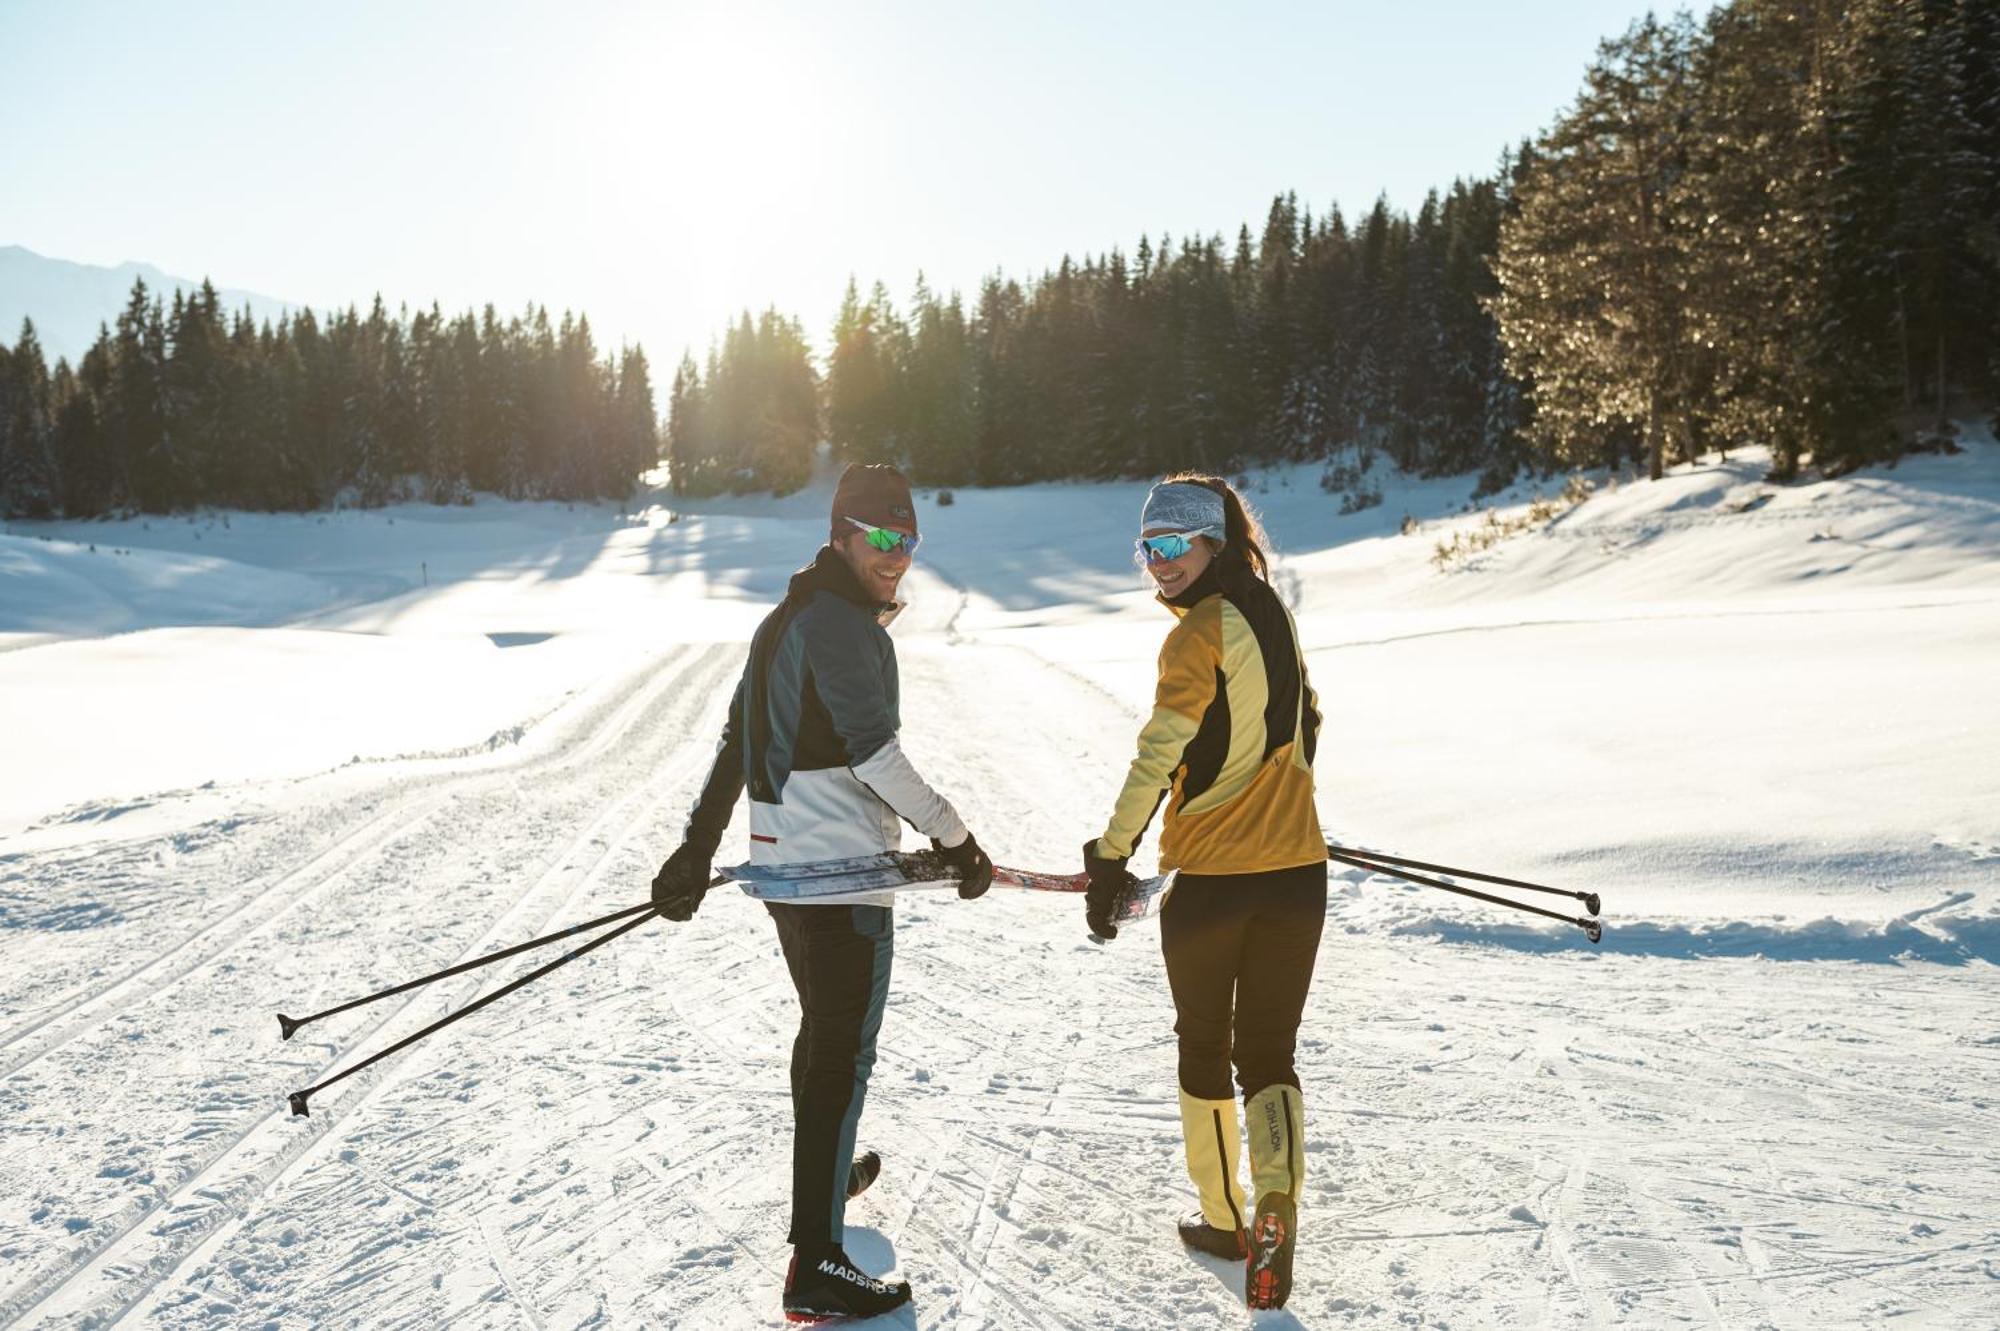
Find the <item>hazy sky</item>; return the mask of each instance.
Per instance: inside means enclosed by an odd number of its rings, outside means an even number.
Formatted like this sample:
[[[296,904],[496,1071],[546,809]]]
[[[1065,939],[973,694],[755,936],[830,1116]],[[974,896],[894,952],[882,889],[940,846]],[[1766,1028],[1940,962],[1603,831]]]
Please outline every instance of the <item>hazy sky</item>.
[[[1070,254],[1132,248],[1140,234],[1255,230],[1273,194],[1292,188],[1317,216],[1334,200],[1353,215],[1380,193],[1412,210],[1428,187],[1490,170],[1502,146],[1540,128],[1573,96],[1596,43],[1645,11],[1639,0],[1562,0],[1228,5],[871,3],[807,0],[713,4],[567,3],[116,4],[0,0],[0,241],[83,262],[150,261],[173,273],[321,306],[369,299],[517,309],[530,299],[589,312],[601,344],[640,339],[664,379],[685,345],[700,351],[733,311],[776,304],[823,340],[848,275],[886,281],[901,304],[921,268],[935,288],[967,293],[995,266],[1026,277]]]

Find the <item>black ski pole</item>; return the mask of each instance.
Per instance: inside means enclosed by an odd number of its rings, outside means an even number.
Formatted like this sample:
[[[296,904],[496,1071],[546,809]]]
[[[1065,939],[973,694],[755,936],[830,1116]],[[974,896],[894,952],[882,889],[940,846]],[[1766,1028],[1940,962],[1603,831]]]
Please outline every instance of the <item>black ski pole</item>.
[[[511,993],[536,979],[582,956],[653,918],[653,911],[649,902],[644,912],[606,932],[593,940],[514,980],[359,1063],[315,1085],[289,1093],[288,1099],[293,1116],[309,1116],[308,1099],[311,1095],[349,1077]]]
[[[1371,851],[1340,846],[1329,842],[1327,848],[1329,852],[1410,868],[1575,899],[1583,903],[1591,915],[1599,914],[1601,903],[1598,894],[1551,887],[1519,880],[1383,854]]]
[[[1601,941],[1602,927],[1600,920],[1586,917],[1572,917],[1543,908],[1444,882],[1405,871],[1401,871],[1335,851],[1329,848],[1330,858],[1360,868],[1420,885],[1439,889],[1523,912],[1572,924],[1582,929],[1593,944]]]
[[[650,901],[571,926],[548,935],[529,940],[338,1005],[302,1018],[293,1018],[278,1013],[282,1039],[289,1040],[296,1030],[313,1022],[446,978],[488,965],[525,951],[534,949],[653,908]]]

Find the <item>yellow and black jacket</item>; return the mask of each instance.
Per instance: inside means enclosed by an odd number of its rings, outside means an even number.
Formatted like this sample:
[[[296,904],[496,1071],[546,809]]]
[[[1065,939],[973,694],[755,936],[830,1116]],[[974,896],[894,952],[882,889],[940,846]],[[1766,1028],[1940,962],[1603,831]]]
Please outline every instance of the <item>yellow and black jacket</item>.
[[[1312,764],[1321,720],[1289,612],[1268,584],[1242,568],[1226,579],[1213,562],[1200,579],[1174,599],[1158,598],[1179,618],[1160,651],[1156,700],[1098,853],[1128,857],[1165,796],[1167,803],[1160,836],[1160,867],[1200,874],[1255,873],[1326,861],[1327,855],[1314,801]]]

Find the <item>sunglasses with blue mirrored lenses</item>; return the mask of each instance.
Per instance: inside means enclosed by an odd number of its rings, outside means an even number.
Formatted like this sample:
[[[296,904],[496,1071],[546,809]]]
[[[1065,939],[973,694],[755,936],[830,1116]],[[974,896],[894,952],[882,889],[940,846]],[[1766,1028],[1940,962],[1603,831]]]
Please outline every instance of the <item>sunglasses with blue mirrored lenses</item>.
[[[844,519],[863,532],[867,544],[876,551],[886,554],[900,552],[913,558],[922,539],[915,533],[904,533],[868,524],[849,516]]]
[[[1146,563],[1172,562],[1186,555],[1192,547],[1194,537],[1214,535],[1212,527],[1186,532],[1171,532],[1156,536],[1136,538],[1135,547],[1139,560]]]

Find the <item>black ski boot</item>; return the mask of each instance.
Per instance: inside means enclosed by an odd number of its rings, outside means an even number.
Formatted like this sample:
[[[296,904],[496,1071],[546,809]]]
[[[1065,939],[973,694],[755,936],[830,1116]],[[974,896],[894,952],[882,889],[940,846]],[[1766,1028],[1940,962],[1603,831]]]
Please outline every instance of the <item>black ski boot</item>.
[[[1244,1231],[1221,1228],[1208,1223],[1203,1213],[1198,1210],[1178,1221],[1178,1232],[1183,1244],[1194,1251],[1229,1260],[1244,1260],[1248,1252],[1247,1236]]]
[[[882,1162],[878,1152],[868,1150],[855,1157],[851,1164],[846,1185],[846,1197],[851,1200],[867,1190],[880,1174]]]
[[[913,1295],[907,1282],[883,1282],[858,1271],[839,1245],[827,1245],[811,1251],[796,1248],[787,1277],[783,1301],[785,1317],[791,1323],[816,1324],[843,1318],[875,1317],[909,1303]]]

